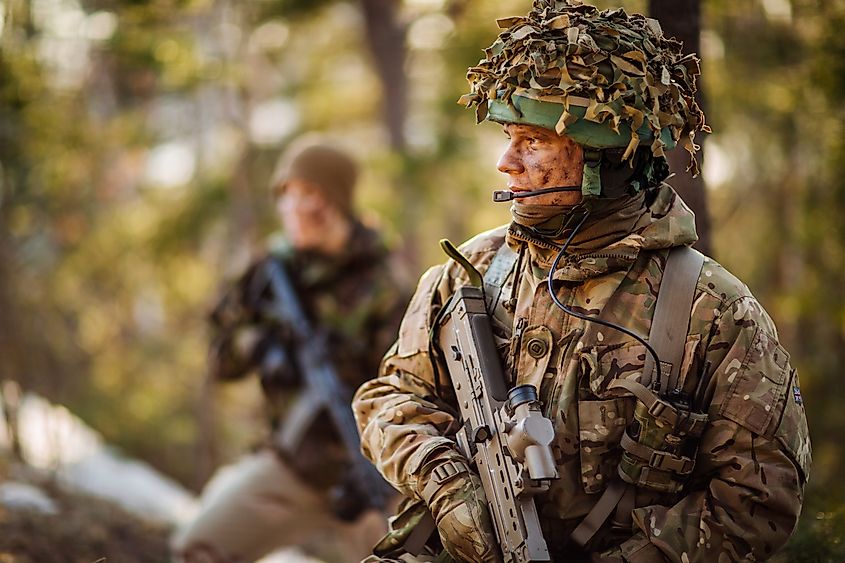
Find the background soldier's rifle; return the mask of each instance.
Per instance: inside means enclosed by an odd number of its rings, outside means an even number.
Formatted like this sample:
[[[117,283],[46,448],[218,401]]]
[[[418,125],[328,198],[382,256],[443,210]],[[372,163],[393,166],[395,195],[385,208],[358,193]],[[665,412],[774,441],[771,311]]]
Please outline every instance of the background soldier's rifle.
[[[550,556],[541,529],[533,496],[548,489],[551,480],[558,477],[550,445],[554,437],[554,429],[551,421],[542,415],[536,388],[531,385],[521,385],[508,390],[493,335],[484,295],[481,275],[450,242],[443,240],[441,245],[446,253],[462,266],[470,277],[470,284],[459,288],[446,305],[439,317],[440,344],[461,412],[463,427],[458,434],[458,445],[469,461],[474,463],[482,483],[504,560],[509,562],[550,561]]]
[[[267,320],[285,328],[290,335],[289,349],[299,370],[304,388],[274,436],[276,445],[293,456],[310,427],[321,413],[328,415],[347,453],[350,465],[346,480],[340,491],[335,491],[335,510],[341,518],[351,519],[366,508],[385,509],[389,499],[395,492],[361,453],[357,428],[351,408],[351,391],[341,380],[330,359],[327,331],[311,323],[306,315],[288,274],[278,259],[266,259],[257,274],[263,286],[267,288],[260,306],[260,314]],[[276,349],[277,356],[282,349]]]

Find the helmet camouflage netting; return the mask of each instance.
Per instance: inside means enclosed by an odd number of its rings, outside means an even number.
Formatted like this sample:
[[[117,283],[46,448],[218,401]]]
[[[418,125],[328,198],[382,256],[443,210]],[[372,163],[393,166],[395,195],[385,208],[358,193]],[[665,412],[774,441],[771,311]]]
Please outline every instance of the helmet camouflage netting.
[[[694,54],[682,55],[680,41],[665,38],[657,21],[638,14],[629,15],[622,9],[602,11],[574,0],[535,0],[529,15],[496,20],[502,31],[497,39],[485,52],[486,57],[467,71],[471,92],[461,97],[460,102],[468,107],[475,105],[478,122],[488,118],[495,121],[527,123],[551,128],[586,146],[597,148],[626,147],[623,158],[628,159],[642,142],[650,140],[653,156],[664,156],[664,149],[682,144],[691,156],[689,170],[699,174],[694,137],[696,131],[709,132],[702,112],[695,100],[696,78],[700,73],[699,60]]]

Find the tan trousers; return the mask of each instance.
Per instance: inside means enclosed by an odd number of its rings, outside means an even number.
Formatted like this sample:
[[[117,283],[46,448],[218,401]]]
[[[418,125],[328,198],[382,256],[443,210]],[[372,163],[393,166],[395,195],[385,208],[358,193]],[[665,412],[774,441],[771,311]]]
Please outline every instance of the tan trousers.
[[[308,554],[328,562],[358,562],[369,555],[373,545],[386,533],[386,521],[381,513],[369,511],[351,523],[340,521],[331,511],[326,495],[310,487],[271,451],[260,451],[218,471],[203,491],[199,515],[173,535],[171,544],[175,560],[190,563],[245,563],[254,561],[275,550],[287,547],[298,547]]]

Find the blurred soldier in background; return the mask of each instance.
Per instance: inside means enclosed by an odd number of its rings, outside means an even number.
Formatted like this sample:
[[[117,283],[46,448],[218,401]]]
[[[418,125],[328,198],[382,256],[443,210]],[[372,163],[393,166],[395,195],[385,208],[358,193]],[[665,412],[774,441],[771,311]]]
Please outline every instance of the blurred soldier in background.
[[[618,10],[601,11],[574,0],[536,0],[528,16],[499,19],[500,36],[467,75],[473,89],[462,101],[477,108],[477,118],[501,123],[508,142],[497,168],[508,177],[508,189],[496,193],[495,201],[512,201],[512,224],[476,236],[462,247],[463,256],[431,269],[422,279],[400,328],[399,340],[384,359],[381,376],[362,385],[353,401],[365,452],[391,483],[411,500],[375,553],[381,558],[411,562],[410,554],[465,561],[526,561],[522,551],[500,547],[526,531],[502,505],[518,497],[532,501],[525,513],[536,523],[552,561],[629,563],[762,561],[778,551],[795,529],[812,460],[800,383],[771,319],[746,286],[717,263],[687,247],[696,241],[693,215],[669,185],[664,151],[680,143],[695,157],[694,133],[707,130],[694,97],[698,60],[662,34],[658,21]],[[527,473],[496,471],[475,456],[514,424],[469,427],[458,415],[478,395],[484,362],[466,362],[469,348],[454,345],[454,318],[470,313],[452,304],[469,282],[483,288],[492,327],[492,348],[509,388],[533,385],[548,423],[547,443],[557,476],[535,481]],[[416,535],[429,510],[437,530],[425,550]],[[472,385],[460,385],[453,372],[475,375]],[[516,443],[504,455],[517,460]]]
[[[260,260],[254,263],[222,299],[211,315],[214,337],[211,349],[212,376],[219,381],[234,381],[253,373],[259,374],[273,431],[266,447],[217,473],[204,490],[200,515],[174,535],[172,545],[176,559],[187,563],[248,562],[283,547],[295,547],[327,561],[358,561],[369,552],[371,546],[384,532],[384,515],[355,500],[345,489],[349,459],[328,416],[323,412],[307,425],[295,448],[283,447],[279,437],[303,387],[302,369],[292,348],[290,329],[267,317],[268,287],[264,273],[269,261],[279,261],[289,275],[303,309],[317,329],[326,331],[330,360],[343,383],[352,390],[376,373],[379,361],[395,335],[405,298],[388,265],[388,253],[375,232],[358,221],[352,206],[358,167],[346,153],[314,138],[296,143],[279,161],[271,186],[286,238]]]

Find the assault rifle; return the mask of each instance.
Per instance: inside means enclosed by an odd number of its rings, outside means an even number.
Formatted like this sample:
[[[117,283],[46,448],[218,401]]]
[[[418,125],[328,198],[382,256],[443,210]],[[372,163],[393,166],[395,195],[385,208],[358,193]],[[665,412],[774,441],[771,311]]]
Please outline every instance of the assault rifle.
[[[533,496],[549,489],[551,479],[559,478],[550,446],[554,436],[554,429],[550,420],[543,416],[535,387],[531,385],[521,385],[508,390],[493,335],[484,295],[481,275],[449,241],[445,240],[440,242],[445,252],[465,269],[470,278],[470,284],[458,289],[440,315],[440,344],[461,412],[463,427],[457,437],[458,445],[468,460],[473,463],[481,480],[504,562],[551,561],[541,529]]]
[[[297,399],[274,437],[277,446],[293,455],[318,415],[324,413],[328,415],[347,453],[350,465],[344,488],[336,497],[336,510],[341,518],[352,519],[365,508],[385,510],[389,499],[396,492],[361,453],[357,428],[351,407],[352,393],[340,379],[330,359],[327,332],[312,324],[305,313],[289,276],[280,262],[272,258],[265,261],[257,275],[263,277],[260,281],[268,290],[260,308],[262,316],[271,322],[286,328],[291,337],[291,351],[305,388]]]

